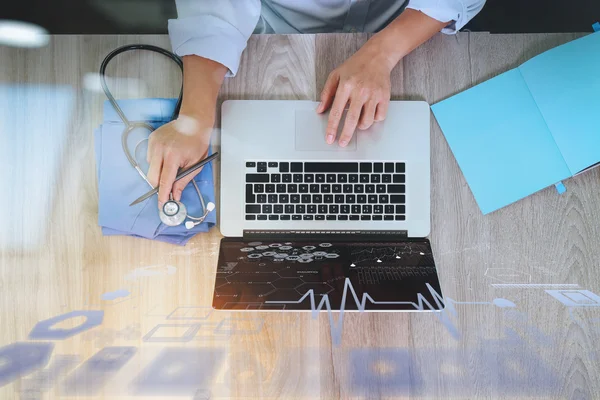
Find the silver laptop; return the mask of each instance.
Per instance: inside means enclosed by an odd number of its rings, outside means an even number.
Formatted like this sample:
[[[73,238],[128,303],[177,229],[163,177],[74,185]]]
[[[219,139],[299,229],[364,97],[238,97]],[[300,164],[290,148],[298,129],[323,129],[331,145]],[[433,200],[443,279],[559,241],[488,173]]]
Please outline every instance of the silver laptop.
[[[359,287],[377,304],[377,291],[387,306],[371,309],[400,310],[415,310],[419,294],[431,300],[432,308],[440,309],[441,292],[427,236],[430,230],[430,112],[428,103],[417,101],[390,102],[386,121],[376,123],[368,130],[357,130],[346,148],[324,142],[328,115],[316,114],[317,101],[260,101],[230,100],[222,104],[220,230],[226,238],[221,247],[213,306],[222,309],[311,309],[310,296],[326,294],[330,303],[353,310],[353,305],[341,305],[341,298]],[[279,288],[271,283],[279,279],[277,273],[283,266],[294,280],[279,282],[292,287]],[[320,276],[331,267],[337,271],[330,282]],[[327,286],[338,288],[330,292],[320,294]]]

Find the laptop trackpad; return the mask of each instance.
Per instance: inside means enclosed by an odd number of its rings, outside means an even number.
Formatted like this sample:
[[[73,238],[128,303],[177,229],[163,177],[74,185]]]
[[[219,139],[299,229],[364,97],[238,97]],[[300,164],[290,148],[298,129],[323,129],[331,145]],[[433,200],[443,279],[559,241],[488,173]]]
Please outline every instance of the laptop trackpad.
[[[346,112],[344,112],[338,127],[338,133],[336,137],[336,141],[330,145],[325,142],[325,135],[329,113],[317,114],[315,110],[310,109],[308,110],[295,110],[295,150],[300,151],[330,151],[347,152],[356,151],[357,147],[356,138],[356,132],[349,143],[346,147],[340,147],[337,140],[339,139],[343,126],[345,120]]]

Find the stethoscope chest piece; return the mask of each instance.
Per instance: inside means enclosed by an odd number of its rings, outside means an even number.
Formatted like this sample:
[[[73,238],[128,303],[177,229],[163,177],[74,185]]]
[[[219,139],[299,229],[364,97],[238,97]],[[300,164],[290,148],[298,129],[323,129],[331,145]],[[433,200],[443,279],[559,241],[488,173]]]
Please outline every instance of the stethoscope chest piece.
[[[187,216],[187,210],[184,204],[173,200],[168,200],[170,201],[165,202],[163,206],[159,211],[159,215],[160,219],[165,225],[170,226],[177,226],[183,223]]]

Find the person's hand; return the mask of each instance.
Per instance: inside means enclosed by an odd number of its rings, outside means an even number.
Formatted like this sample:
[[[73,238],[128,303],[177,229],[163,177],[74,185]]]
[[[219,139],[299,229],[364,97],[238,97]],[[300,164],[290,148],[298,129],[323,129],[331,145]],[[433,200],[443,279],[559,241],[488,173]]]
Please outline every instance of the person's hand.
[[[357,126],[361,130],[368,129],[376,121],[381,121],[385,119],[390,98],[390,73],[395,64],[385,57],[385,53],[376,45],[368,42],[362,48],[340,66],[330,73],[322,92],[319,106],[317,112],[322,113],[331,107],[326,133],[326,140],[329,145],[335,141],[339,123],[348,102],[349,108],[339,141],[340,146],[344,147],[349,143]]]
[[[178,119],[162,126],[153,132],[149,138],[147,158],[149,164],[148,179],[154,187],[160,185],[158,196],[159,209],[169,198],[171,192],[175,201],[179,201],[183,190],[201,170],[200,169],[176,182],[175,179],[179,169],[189,167],[207,156],[212,128],[212,124],[203,125],[196,120],[189,117],[181,116]]]

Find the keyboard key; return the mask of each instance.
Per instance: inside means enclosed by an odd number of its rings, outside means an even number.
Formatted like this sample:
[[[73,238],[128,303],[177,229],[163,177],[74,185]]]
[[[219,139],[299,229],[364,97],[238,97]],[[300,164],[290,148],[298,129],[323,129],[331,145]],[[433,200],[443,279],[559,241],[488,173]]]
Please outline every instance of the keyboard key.
[[[319,205],[318,208],[318,213],[321,214],[326,214],[327,212],[327,205]]]
[[[310,194],[303,194],[302,196],[301,194],[301,199],[302,203],[307,204],[311,203],[312,197]]]
[[[246,182],[251,183],[268,183],[269,181],[269,175],[267,174],[246,174]]]
[[[395,166],[395,172],[398,173],[405,173],[405,164],[403,163],[396,163]]]
[[[303,182],[303,178],[302,174],[293,174],[293,182],[296,183],[301,183]]]
[[[337,205],[329,205],[329,213],[332,214],[338,214],[339,212],[339,206]]]
[[[313,183],[315,179],[315,175],[313,174],[305,174],[304,177],[304,182],[307,183]]]
[[[388,193],[405,193],[405,185],[388,185],[387,188]]]
[[[279,204],[278,205],[274,205],[273,209],[275,214],[282,214],[284,210],[283,205]]]
[[[350,220],[359,220],[360,218],[360,216],[358,215],[350,215]]]
[[[309,193],[309,188],[308,184],[300,184],[299,187],[299,193]]]
[[[290,174],[283,174],[282,177],[282,182],[287,183],[293,182],[292,181],[292,175]]]
[[[371,218],[374,220],[382,220],[383,218],[383,216],[381,215],[375,215]]]
[[[270,214],[268,217],[269,220],[278,220],[279,218],[279,216],[274,214]]]
[[[350,206],[346,204],[340,206],[340,212],[343,214],[349,214],[350,212]]]
[[[344,203],[344,195],[335,195],[334,198],[334,200],[336,204],[340,204]]]
[[[281,175],[279,174],[271,174],[271,183],[279,183],[281,180]]]
[[[297,193],[298,189],[297,185],[295,184],[288,184],[287,187],[287,192],[291,194],[292,193]]]
[[[370,163],[361,163],[360,166],[360,172],[363,173],[371,173],[372,171],[372,164]]]
[[[271,168],[277,168],[278,164],[277,162],[268,162],[268,167]]]
[[[325,175],[323,174],[317,174],[315,177],[315,181],[318,183],[324,183],[325,181]]]
[[[273,184],[267,184],[266,186],[265,184],[265,189],[266,193],[275,193],[275,185]]]
[[[352,206],[351,210],[353,214],[360,214],[361,210],[361,206],[359,205],[352,205]]]
[[[246,215],[245,219],[248,220],[254,220],[256,219],[256,215]]]
[[[326,177],[326,181],[329,183],[335,183],[336,181],[336,175],[334,174],[327,174]]]
[[[265,162],[258,162],[257,172],[267,172],[267,163]]]
[[[257,220],[267,220],[267,215],[258,215],[257,218]]]
[[[330,193],[331,191],[331,185],[327,184],[322,184],[321,187],[321,193]]]
[[[306,220],[313,220],[314,216],[313,218],[313,215],[311,215],[305,214],[304,216],[303,214],[303,219]]]
[[[303,172],[303,168],[302,163],[296,162],[292,162],[291,165],[291,172],[294,173],[299,173]]]
[[[342,191],[342,185],[338,184],[334,184],[333,186],[332,184],[332,193],[341,193]]]
[[[300,215],[293,215],[292,218],[292,220],[301,220],[302,218],[302,216]]]
[[[371,184],[367,184],[369,185],[365,185],[365,192],[368,193],[375,193],[375,185]]]
[[[354,184],[354,193],[364,193],[364,185],[360,184],[356,184],[355,186]]]
[[[371,220],[371,216],[369,215],[361,215],[361,220]]]
[[[363,204],[367,202],[367,196],[365,195],[357,195],[357,203]]]
[[[358,171],[358,163],[344,163],[336,162],[332,163],[326,162],[306,162],[304,166],[305,166],[305,172],[309,172],[334,173],[349,173]]]
[[[333,195],[324,195],[324,203],[328,204],[332,204],[334,201]]]
[[[278,197],[278,195],[274,194],[269,194],[268,197],[268,202],[272,204],[273,204],[277,203]]]
[[[306,211],[306,206],[302,204],[298,205],[296,205],[296,213],[299,214],[304,214]]]
[[[254,193],[264,193],[264,185],[262,184],[255,184],[254,187]]]
[[[354,195],[346,195],[346,203],[347,203],[351,204],[356,202],[356,196]]]
[[[394,212],[394,206],[392,205],[385,205],[385,213],[388,214],[393,214]]]
[[[337,178],[339,183],[346,183],[348,180],[348,176],[345,174],[339,174]]]
[[[289,172],[289,163],[287,162],[283,162],[279,163],[279,170],[281,173],[285,173]]]
[[[378,204],[373,206],[373,212],[376,214],[382,214],[383,212],[383,206]]]
[[[310,193],[319,193],[320,185],[316,184],[310,184]]]
[[[307,206],[307,212],[310,214],[316,214],[317,210],[317,206],[313,204],[311,204]]]
[[[338,220],[343,221],[349,220],[348,219],[348,215],[338,215]]]
[[[322,195],[318,194],[320,195],[313,195],[313,203],[322,203]]]
[[[371,204],[377,203],[378,202],[378,198],[377,195],[368,195],[368,202]]]
[[[389,203],[389,196],[387,195],[379,195],[379,203],[385,204]]]
[[[391,195],[390,198],[390,203],[395,204],[400,204],[405,203],[405,196],[403,195]]]
[[[379,193],[386,193],[386,185],[381,184],[377,184],[379,185],[376,185],[376,192]]]
[[[343,187],[343,193],[352,193],[352,186],[354,185],[348,184],[344,184]]]
[[[253,192],[253,185],[251,184],[246,184],[246,203],[255,203],[256,201],[256,197]]]
[[[385,173],[393,173],[394,171],[394,164],[392,163],[385,163]]]
[[[405,205],[396,205],[395,209],[395,213],[398,214],[405,214]]]
[[[385,215],[384,218],[384,220],[388,221],[390,220],[394,220],[394,216],[392,215]]]
[[[369,175],[365,174],[361,175],[360,176],[360,182],[363,183],[369,183]]]
[[[294,210],[294,207],[295,206],[287,204],[289,205],[285,205],[285,213],[288,214],[293,214]]]
[[[370,205],[366,204],[362,206],[362,213],[365,214],[371,214],[373,211],[373,207]]]
[[[326,218],[328,220],[336,220],[337,218],[337,216],[335,215],[327,215]]]
[[[290,215],[287,215],[283,214],[285,215],[280,215],[280,220],[290,220]]]
[[[390,174],[386,174],[382,175],[382,182],[385,183],[391,183],[392,177],[392,175]]]
[[[246,205],[246,214],[255,214],[260,213],[261,207],[260,205]]]
[[[395,218],[395,220],[403,220],[401,221],[405,220],[405,215],[396,215]]]
[[[315,215],[315,220],[323,220],[325,219],[325,215]]]
[[[300,195],[298,194],[292,194],[290,197],[291,204],[292,203],[300,203]]]
[[[357,174],[350,174],[349,177],[349,182],[352,183],[358,183],[358,179],[359,179]]]
[[[393,183],[405,183],[405,175],[403,174],[394,174],[393,177]]]
[[[277,193],[285,193],[286,191],[286,185],[284,184],[278,184],[277,183],[276,188]]]
[[[378,163],[374,163],[374,172],[377,173],[382,173],[383,171],[383,163],[379,162]]]
[[[283,195],[279,195],[279,202],[285,204],[289,202],[289,195],[285,194],[281,194]]]
[[[380,183],[381,177],[381,175],[380,175],[375,174],[371,175],[371,183]]]
[[[264,214],[268,214],[272,213],[272,205],[270,204],[266,204],[262,205],[262,213]]]
[[[258,203],[262,204],[267,203],[267,195],[263,194],[259,194],[258,196],[257,194],[257,203]]]
[[[249,168],[254,168],[256,167],[256,163],[254,162],[246,162],[246,167]]]

